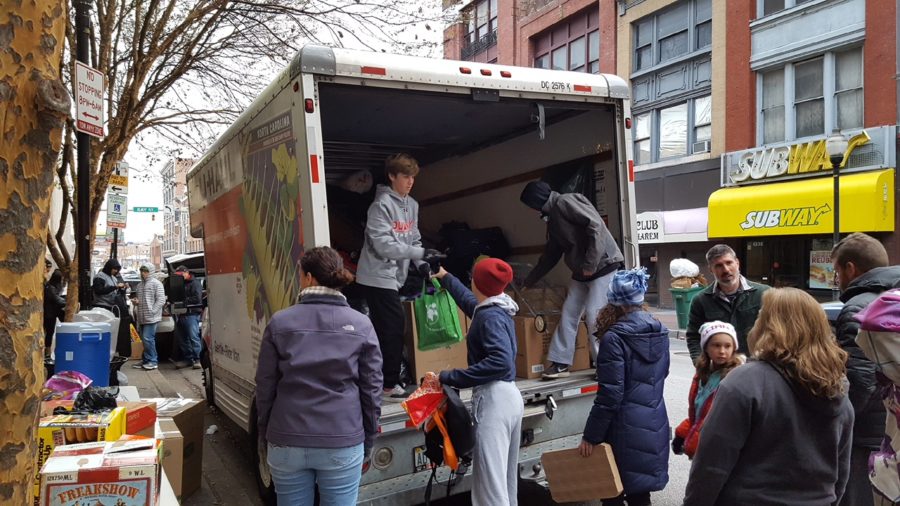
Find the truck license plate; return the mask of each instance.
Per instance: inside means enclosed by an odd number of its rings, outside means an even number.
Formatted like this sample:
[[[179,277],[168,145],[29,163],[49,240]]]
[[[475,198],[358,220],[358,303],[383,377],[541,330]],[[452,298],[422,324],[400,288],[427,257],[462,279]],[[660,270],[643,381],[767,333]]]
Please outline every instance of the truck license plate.
[[[423,445],[415,447],[414,448],[413,462],[414,472],[418,472],[423,471],[430,468],[430,462],[428,458],[425,453],[425,448],[427,448]]]

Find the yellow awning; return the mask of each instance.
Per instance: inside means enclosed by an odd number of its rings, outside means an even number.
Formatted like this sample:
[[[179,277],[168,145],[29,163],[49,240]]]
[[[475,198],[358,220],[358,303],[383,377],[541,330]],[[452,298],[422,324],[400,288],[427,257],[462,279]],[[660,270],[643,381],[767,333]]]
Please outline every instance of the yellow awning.
[[[833,178],[828,177],[721,189],[709,196],[708,209],[708,234],[709,238],[722,237],[737,237],[823,234],[832,233],[834,224],[833,201]],[[840,176],[840,228],[842,233],[893,231],[895,226],[894,215],[894,168],[877,171],[844,175]]]

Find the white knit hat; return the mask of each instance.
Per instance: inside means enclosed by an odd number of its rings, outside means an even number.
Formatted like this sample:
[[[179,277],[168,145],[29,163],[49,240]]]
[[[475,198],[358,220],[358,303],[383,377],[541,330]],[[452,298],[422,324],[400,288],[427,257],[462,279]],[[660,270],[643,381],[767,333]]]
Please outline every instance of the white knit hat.
[[[712,321],[702,324],[699,330],[701,349],[705,351],[705,347],[708,341],[713,335],[723,333],[729,335],[732,339],[734,343],[735,351],[739,348],[736,331],[733,325],[729,323],[720,321]]]

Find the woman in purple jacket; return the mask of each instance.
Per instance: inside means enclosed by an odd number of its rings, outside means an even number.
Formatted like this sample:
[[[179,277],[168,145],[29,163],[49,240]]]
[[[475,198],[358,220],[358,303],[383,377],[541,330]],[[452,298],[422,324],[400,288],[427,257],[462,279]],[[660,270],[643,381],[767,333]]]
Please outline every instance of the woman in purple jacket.
[[[327,247],[317,247],[306,252],[301,259],[301,290],[299,303],[276,313],[266,327],[260,349],[256,380],[256,402],[259,434],[267,443],[267,459],[280,505],[313,505],[315,484],[319,488],[321,505],[356,505],[362,466],[369,459],[378,427],[382,387],[382,357],[376,335],[369,318],[350,308],[339,289],[352,282],[352,275],[344,269],[342,259],[336,251]]]

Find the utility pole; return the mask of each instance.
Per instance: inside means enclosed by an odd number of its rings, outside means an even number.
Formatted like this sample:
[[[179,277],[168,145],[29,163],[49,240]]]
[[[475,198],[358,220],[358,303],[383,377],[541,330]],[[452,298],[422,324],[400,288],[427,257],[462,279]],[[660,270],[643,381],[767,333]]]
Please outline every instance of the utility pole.
[[[90,208],[91,144],[90,135],[80,131],[76,134],[77,144],[77,182],[76,195],[78,219],[76,225],[77,244],[79,300],[81,310],[89,309],[91,302],[91,293],[90,282],[91,275]],[[77,61],[89,65],[90,29],[90,14],[91,0],[74,0]]]

